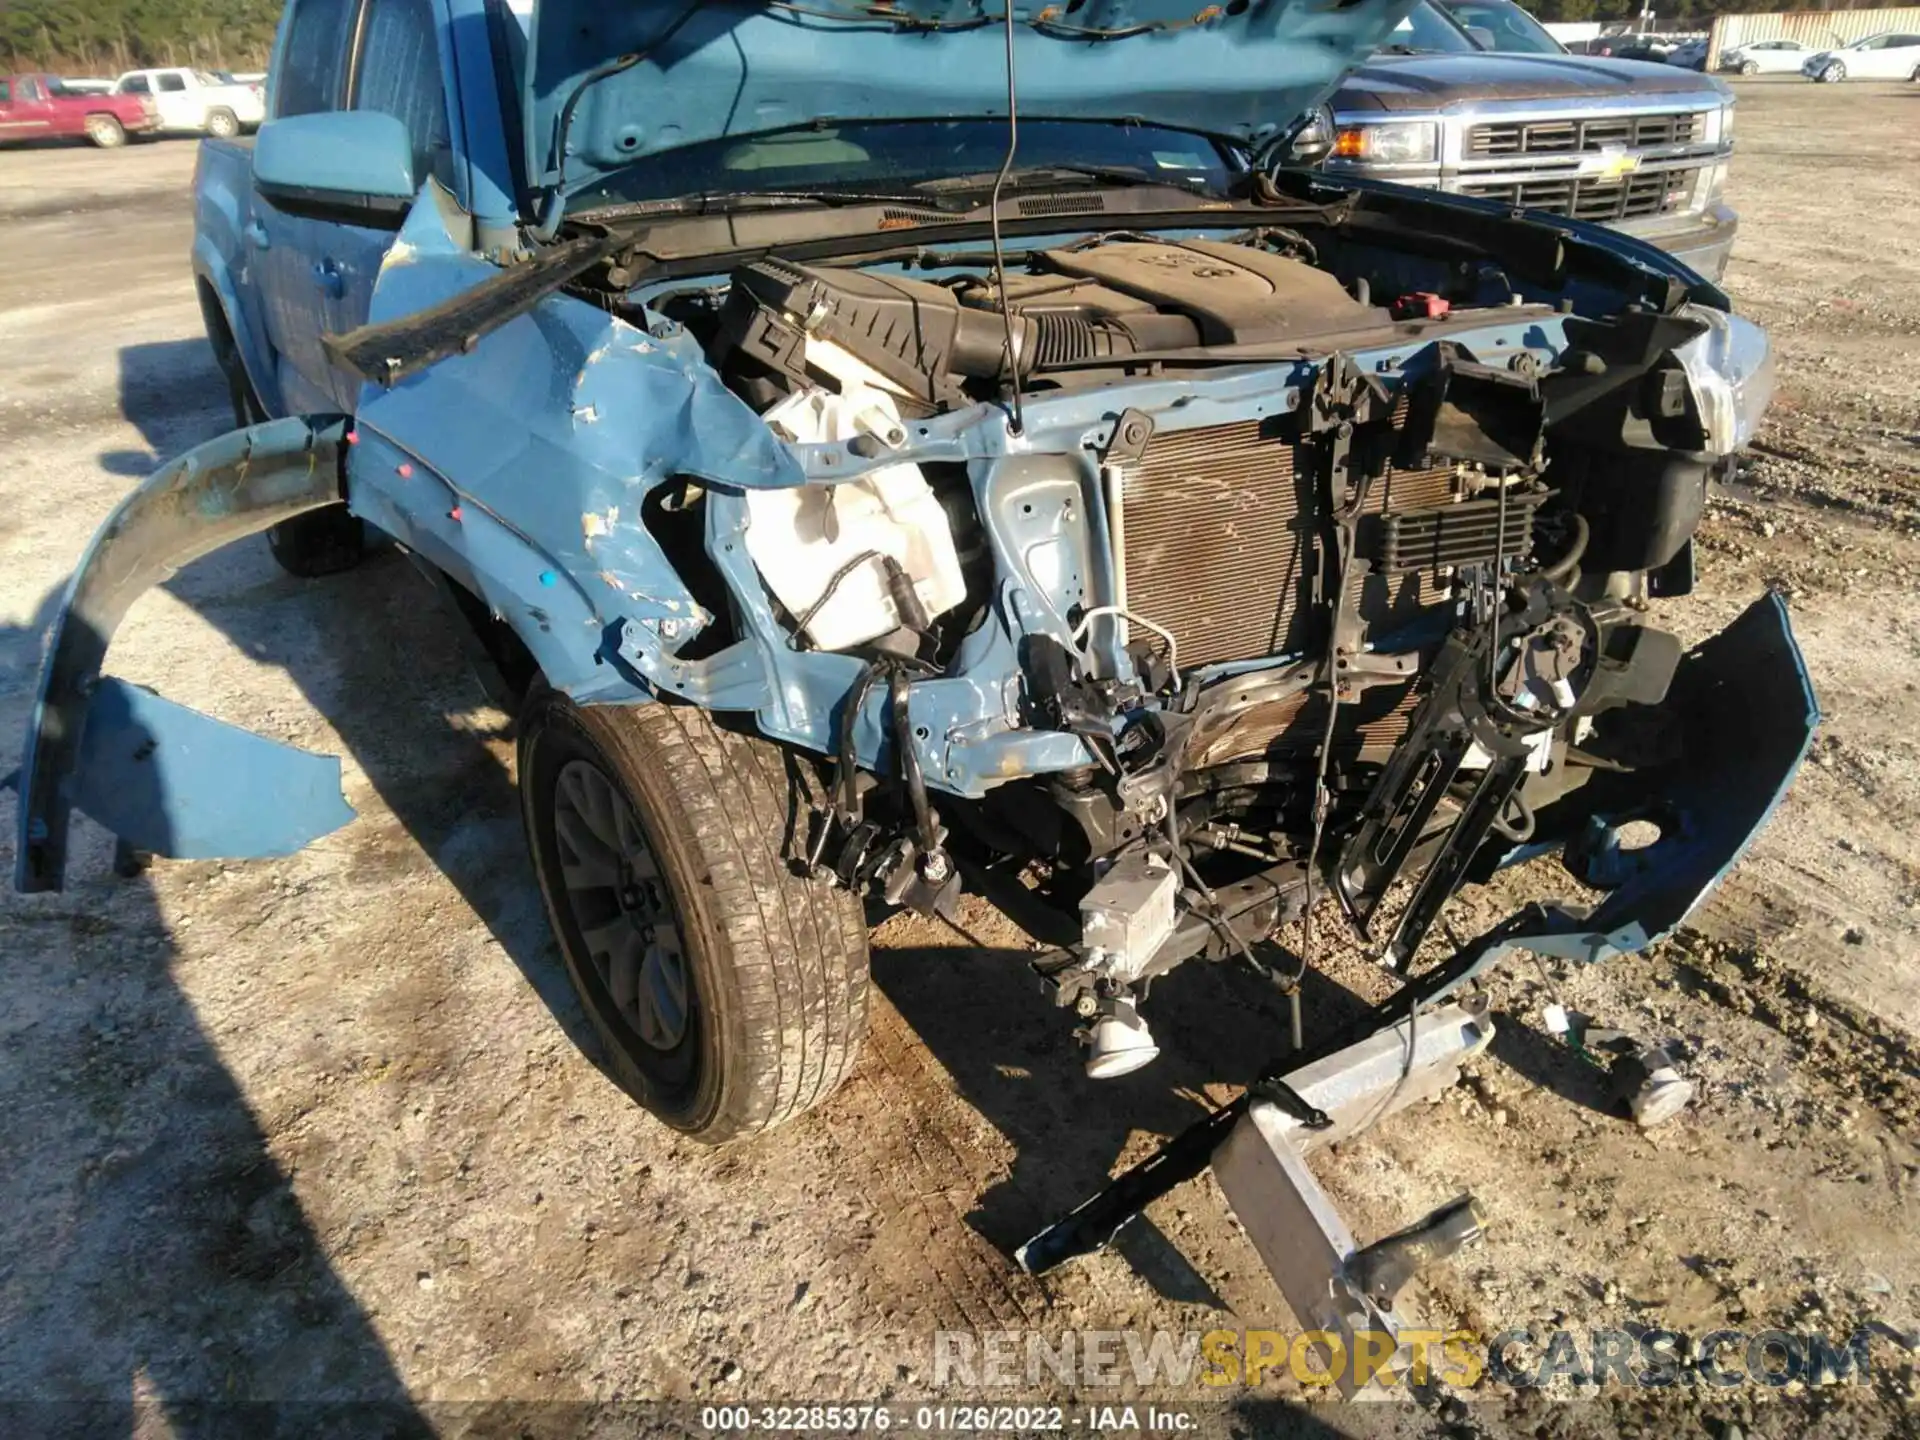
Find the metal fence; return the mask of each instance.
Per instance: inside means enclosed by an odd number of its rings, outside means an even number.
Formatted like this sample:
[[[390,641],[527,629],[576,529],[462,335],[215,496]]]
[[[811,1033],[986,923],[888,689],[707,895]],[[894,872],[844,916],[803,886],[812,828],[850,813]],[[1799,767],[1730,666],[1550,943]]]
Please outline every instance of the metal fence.
[[[1792,39],[1815,50],[1832,48],[1888,30],[1920,30],[1920,7],[1737,14],[1720,15],[1713,21],[1707,60],[1708,71],[1717,70],[1722,53],[1737,46],[1770,39]]]

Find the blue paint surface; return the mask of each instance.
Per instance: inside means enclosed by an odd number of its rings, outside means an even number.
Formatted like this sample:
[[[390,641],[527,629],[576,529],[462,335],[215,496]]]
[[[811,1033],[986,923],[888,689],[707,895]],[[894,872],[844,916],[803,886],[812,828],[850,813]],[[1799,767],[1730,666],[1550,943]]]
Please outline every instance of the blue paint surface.
[[[351,821],[355,813],[342,796],[339,758],[315,755],[205,716],[114,676],[98,681],[89,703],[72,794],[73,805],[131,845],[165,857],[191,859],[267,857],[289,855]]]
[[[639,157],[711,140],[837,120],[975,119],[1006,114],[1006,58],[999,0],[899,6],[900,11],[951,27],[935,33],[861,17],[861,7],[822,0],[809,16],[742,0],[706,4],[667,35],[687,9],[684,0],[653,0],[615,5],[542,1],[534,13],[524,106],[528,175],[543,187],[559,177],[558,135],[561,112],[588,73],[625,54],[645,54],[643,62],[591,85],[575,109],[565,165],[567,190],[579,190]],[[1022,117],[1141,122],[1250,142],[1268,137],[1329,95],[1345,70],[1370,54],[1412,8],[1412,0],[1349,0],[1337,6],[1304,0],[1255,0],[1243,6],[1203,5],[1190,0],[1098,0],[1083,6],[1015,4],[1015,60]],[[1135,34],[1093,38],[1064,28],[1110,32],[1166,26]],[[1062,24],[1035,23],[1046,9]]]

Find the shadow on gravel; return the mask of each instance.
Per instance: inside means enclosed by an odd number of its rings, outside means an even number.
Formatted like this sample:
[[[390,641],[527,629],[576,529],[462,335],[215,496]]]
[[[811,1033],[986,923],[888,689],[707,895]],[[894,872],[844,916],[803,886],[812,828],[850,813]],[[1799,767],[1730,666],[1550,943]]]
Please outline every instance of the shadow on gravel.
[[[0,1128],[0,1293],[0,1420],[9,1434],[134,1435],[154,1428],[180,1437],[328,1433],[381,1436],[429,1433],[371,1321],[331,1265],[245,1097],[169,972],[173,940],[147,879],[114,877],[99,830],[79,828],[65,894],[7,899],[0,971],[8,996],[0,1084],[10,1121]],[[164,586],[254,661],[286,669],[402,826],[460,891],[578,1044],[597,1053],[549,939],[525,856],[510,768],[487,733],[461,722],[479,701],[451,619],[426,600],[431,589],[390,549],[348,575],[307,582],[281,574],[260,537],[187,566]],[[204,341],[127,347],[122,353],[121,407],[151,448],[100,457],[113,472],[143,477],[169,457],[228,428],[225,388]],[[42,636],[61,592],[54,591],[29,627],[0,627],[0,774],[13,769],[31,711]],[[406,846],[356,845],[356,864],[407,864]],[[12,875],[14,806],[0,801],[0,861]],[[171,698],[220,713],[220,697],[177,692]],[[253,963],[270,969],[277,957],[265,938]]]
[[[109,473],[140,481],[181,452],[230,428],[230,411],[225,382],[204,337],[124,346],[119,353],[118,398],[120,413],[139,429],[147,450],[109,450],[96,456],[97,463]]]
[[[465,656],[461,622],[397,550],[380,547],[351,572],[310,581],[287,576],[271,559],[265,537],[255,537],[183,570],[165,587],[257,663],[283,669],[339,734],[341,745],[418,848],[443,872],[558,1020],[570,1040],[598,1064],[602,1053],[551,940],[526,854],[513,773],[501,752],[506,730],[485,731],[462,722],[485,698]],[[123,413],[142,433],[154,452],[136,470],[143,477],[163,461],[231,426],[226,383],[206,341],[197,339],[125,347],[121,352],[120,396]],[[367,847],[368,864],[381,865],[388,847]],[[193,705],[195,696],[170,697]]]
[[[1087,1077],[1071,1011],[1056,1008],[1028,967],[1030,952],[1002,949],[874,947],[874,980],[974,1106],[1018,1151],[1009,1178],[982,1195],[968,1223],[1006,1254],[1105,1184],[1110,1175],[1210,1111],[1201,1087],[1213,1084],[1243,1085],[1288,1049],[1285,1003],[1261,980],[1237,965],[1190,962],[1156,981],[1143,1011],[1162,1050],[1158,1060],[1131,1075],[1098,1082]],[[1158,1293],[1174,1301],[1222,1306],[1221,1300],[1168,1235],[1144,1216],[1121,1232],[1114,1247]],[[1366,1007],[1357,997],[1310,971],[1302,991],[1305,1034],[1343,1026]],[[1177,1220],[1187,1203],[1177,1191],[1162,1208]]]
[[[325,1429],[386,1437],[427,1433],[372,1322],[331,1265],[246,1099],[171,973],[174,939],[146,878],[114,876],[99,831],[80,831],[64,894],[25,897],[6,892],[0,978],[8,998],[0,1058],[0,1279],[0,1420],[8,1434],[42,1436],[263,1436]],[[41,638],[60,593],[53,592],[28,627],[0,627],[0,772],[14,768],[33,699]],[[14,854],[14,804],[0,804],[0,862],[10,883]],[[306,1402],[284,1411],[230,1406],[263,1398]]]
[[[1530,1026],[1522,1016],[1503,1011],[1494,1014],[1495,1032],[1489,1049],[1494,1058],[1526,1080],[1576,1104],[1617,1121],[1629,1114],[1613,1089],[1608,1075],[1591,1061],[1572,1051],[1565,1043]]]

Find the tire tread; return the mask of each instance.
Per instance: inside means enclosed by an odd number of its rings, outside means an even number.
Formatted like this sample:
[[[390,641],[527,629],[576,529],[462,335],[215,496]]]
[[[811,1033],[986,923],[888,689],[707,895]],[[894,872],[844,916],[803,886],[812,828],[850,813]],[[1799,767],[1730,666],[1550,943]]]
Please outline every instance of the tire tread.
[[[694,897],[696,914],[682,919],[701,926],[730,994],[712,999],[729,1012],[736,1048],[716,1113],[694,1132],[715,1142],[765,1131],[791,1120],[833,1092],[852,1069],[864,1040],[868,994],[866,926],[858,898],[793,872],[786,851],[783,753],[768,740],[723,728],[698,708],[668,703],[577,708],[549,694],[542,703],[566,705],[598,746],[630,777],[656,777],[665,784],[650,785],[648,818],[674,833],[662,838],[691,859],[703,893]]]

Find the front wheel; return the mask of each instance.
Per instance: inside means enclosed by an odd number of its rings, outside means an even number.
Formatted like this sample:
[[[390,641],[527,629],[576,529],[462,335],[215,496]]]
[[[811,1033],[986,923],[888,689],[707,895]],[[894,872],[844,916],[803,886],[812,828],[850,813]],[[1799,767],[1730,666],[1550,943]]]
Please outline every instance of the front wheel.
[[[1756,62],[1749,60],[1742,63],[1738,68],[1741,75],[1746,76],[1758,75],[1760,68]]]
[[[210,112],[206,119],[206,133],[211,137],[223,139],[232,139],[240,133],[240,124],[236,115],[228,109],[219,108]]]
[[[1838,62],[1831,62],[1821,73],[1819,78],[1822,83],[1840,83],[1846,79],[1847,73],[1843,65]]]
[[[780,750],[766,740],[720,728],[707,712],[679,705],[579,706],[552,690],[537,686],[521,714],[518,782],[536,877],[570,978],[606,1050],[611,1075],[637,1102],[674,1128],[708,1144],[752,1135],[788,1121],[831,1094],[853,1067],[865,1034],[869,959],[864,914],[856,897],[794,872],[787,851],[796,795]]]
[[[84,123],[84,132],[88,140],[97,148],[107,149],[123,147],[127,140],[127,134],[121,122],[111,114],[95,114],[87,117]]]

